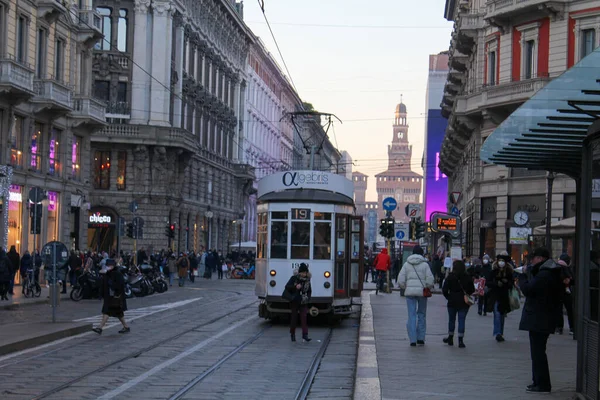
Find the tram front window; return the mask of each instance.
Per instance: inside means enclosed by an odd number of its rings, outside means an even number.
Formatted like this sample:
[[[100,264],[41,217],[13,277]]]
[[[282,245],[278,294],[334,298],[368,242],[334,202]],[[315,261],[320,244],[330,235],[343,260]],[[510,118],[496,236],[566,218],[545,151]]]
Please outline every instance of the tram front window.
[[[271,221],[271,236],[270,257],[274,259],[287,259],[288,224],[287,221]]]
[[[310,255],[310,222],[292,222],[291,247],[291,259],[309,259]]]

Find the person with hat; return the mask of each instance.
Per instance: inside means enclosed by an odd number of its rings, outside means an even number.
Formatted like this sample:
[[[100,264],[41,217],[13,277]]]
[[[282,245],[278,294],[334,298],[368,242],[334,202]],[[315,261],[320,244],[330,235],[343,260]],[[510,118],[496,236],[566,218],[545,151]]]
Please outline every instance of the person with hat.
[[[400,288],[405,290],[405,296],[408,310],[407,329],[410,342],[410,346],[425,345],[426,327],[427,296],[425,297],[426,291],[430,297],[430,290],[434,288],[434,284],[435,280],[430,267],[423,255],[425,251],[418,245],[412,249],[413,254],[408,257],[399,274],[398,281]]]
[[[493,334],[497,342],[501,342],[505,341],[504,336],[504,329],[505,317],[511,310],[510,305],[509,294],[514,285],[512,261],[506,252],[499,254],[492,266],[489,279],[486,279],[486,285],[489,289],[486,307],[486,312],[493,312],[494,317],[493,324]]]
[[[527,392],[540,393],[551,393],[551,383],[546,348],[549,335],[555,332],[559,318],[564,318],[562,314],[562,299],[564,292],[564,286],[561,275],[561,267],[551,259],[549,250],[545,248],[536,248],[532,254],[531,267],[523,267],[523,273],[518,275],[518,284],[526,298],[519,326],[520,330],[529,332],[530,349],[532,365],[532,383],[526,387]]]
[[[284,289],[294,297],[290,301],[290,308],[291,312],[290,323],[290,333],[292,342],[296,341],[295,333],[297,322],[297,314],[300,313],[300,320],[302,331],[302,336],[303,342],[309,342],[312,340],[308,336],[308,327],[307,322],[308,304],[309,304],[312,292],[310,280],[312,279],[307,264],[301,263],[298,269],[289,280]]]

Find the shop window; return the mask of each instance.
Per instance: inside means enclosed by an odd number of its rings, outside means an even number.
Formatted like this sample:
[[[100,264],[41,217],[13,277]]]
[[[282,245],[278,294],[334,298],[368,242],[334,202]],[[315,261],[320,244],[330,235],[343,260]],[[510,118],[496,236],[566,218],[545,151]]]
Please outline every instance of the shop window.
[[[78,136],[73,136],[72,139],[71,159],[72,165],[71,172],[71,176],[73,180],[79,181],[81,177],[81,169],[80,165],[81,161],[81,154],[82,138]]]
[[[49,163],[48,172],[51,175],[56,176],[60,176],[61,167],[60,150],[60,143],[62,131],[58,129],[53,128],[50,133],[49,137],[48,158]]]
[[[47,233],[46,242],[49,242],[58,240],[59,226],[58,214],[59,206],[59,193],[50,191],[46,193],[48,198],[47,200],[48,204],[47,209],[47,217],[46,221],[47,225]]]
[[[118,28],[118,32],[117,43],[118,51],[125,52],[127,51],[128,33],[128,20],[127,16],[128,12],[126,9],[120,9],[119,12]]]
[[[111,50],[112,34],[112,28],[111,9],[104,7],[98,7],[96,10],[100,13],[102,18],[101,27],[102,33],[105,37],[97,43],[96,42],[95,49],[100,50],[106,51]]]
[[[93,163],[94,167],[94,189],[110,189],[110,168],[111,164],[110,155],[110,151],[95,151]]]
[[[8,214],[8,248],[10,248],[13,244],[19,252],[20,250],[22,228],[21,224],[22,218],[23,187],[18,185],[10,185],[9,191]]]
[[[23,141],[24,119],[21,117],[15,115],[9,137],[9,140],[11,148],[11,158],[10,163],[13,167],[20,168],[23,166]]]
[[[34,131],[31,137],[30,158],[29,169],[36,172],[41,172],[42,168],[42,157],[43,129],[43,125],[36,122],[34,125]]]
[[[117,190],[126,190],[126,173],[127,155],[127,151],[118,151],[117,182]]]

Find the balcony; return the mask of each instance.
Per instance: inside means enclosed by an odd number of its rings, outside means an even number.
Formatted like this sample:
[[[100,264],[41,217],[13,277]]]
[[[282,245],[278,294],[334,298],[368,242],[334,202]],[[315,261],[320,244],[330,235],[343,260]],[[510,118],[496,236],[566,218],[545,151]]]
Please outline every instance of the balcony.
[[[11,55],[0,60],[0,95],[9,102],[14,105],[19,104],[32,98],[34,94],[34,86],[33,81],[34,75],[34,71],[27,67],[17,62]]]
[[[484,13],[460,13],[458,21],[457,20],[458,31],[463,33],[473,38],[476,38],[480,30],[484,29],[485,25],[484,17]]]
[[[48,114],[48,118],[55,119],[72,111],[71,90],[70,88],[53,79],[35,79],[33,84],[35,95],[31,101],[36,106],[35,111],[36,114]]]
[[[73,110],[71,114],[71,117],[74,122],[73,127],[81,127],[93,131],[101,128],[107,125],[106,118],[106,104],[103,102],[90,97],[80,96],[76,96],[73,100]]]
[[[79,13],[79,22],[78,41],[84,45],[87,49],[91,49],[99,40],[103,38],[102,29],[102,22],[100,14],[95,10],[81,10]]]
[[[57,20],[61,14],[66,15],[68,11],[65,5],[65,2],[61,0],[37,0],[37,4],[38,18],[42,18],[51,24]]]
[[[532,13],[539,17],[540,12],[546,15],[555,17],[563,13],[566,4],[570,0],[487,0],[487,12],[484,19],[490,22],[490,24],[501,27],[506,26],[514,17],[530,17],[526,14]]]
[[[511,109],[527,100],[548,83],[551,79],[546,76],[520,81],[515,81],[480,87],[472,93],[457,97],[455,103],[454,113],[463,115],[480,112],[486,109],[507,107]]]
[[[106,113],[106,118],[126,119],[130,119],[131,109],[129,102],[114,101],[116,102],[109,102],[107,106]]]

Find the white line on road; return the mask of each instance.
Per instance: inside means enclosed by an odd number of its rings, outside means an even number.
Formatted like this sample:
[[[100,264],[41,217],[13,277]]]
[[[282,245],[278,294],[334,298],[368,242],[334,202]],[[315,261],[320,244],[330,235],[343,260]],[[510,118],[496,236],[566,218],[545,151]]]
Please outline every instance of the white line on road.
[[[214,336],[207,339],[184,351],[178,355],[154,367],[148,371],[129,381],[128,382],[98,398],[98,400],[107,400],[115,398],[127,390],[133,387],[166,368],[184,358],[205,347],[214,341],[224,336],[233,330],[248,322],[257,318],[256,316],[251,316],[239,322],[220,332]]]
[[[68,337],[37,346],[0,357],[0,363],[18,356],[35,351],[42,350],[46,348],[64,343],[64,342],[88,336],[92,334],[97,335],[92,332],[86,332],[78,335]],[[128,322],[163,311],[172,309],[202,299],[201,297],[193,299],[164,304],[171,306],[167,308],[156,309],[155,311],[130,317],[125,316]],[[102,316],[97,316],[75,320],[74,322],[99,322]],[[104,330],[117,326],[121,326],[120,322],[115,322],[113,323],[109,323],[105,326]],[[14,363],[9,363],[7,364],[1,364],[0,368],[3,368]],[[147,307],[148,309],[157,306]],[[131,311],[139,310],[138,308]],[[18,362],[24,361],[23,359]]]

